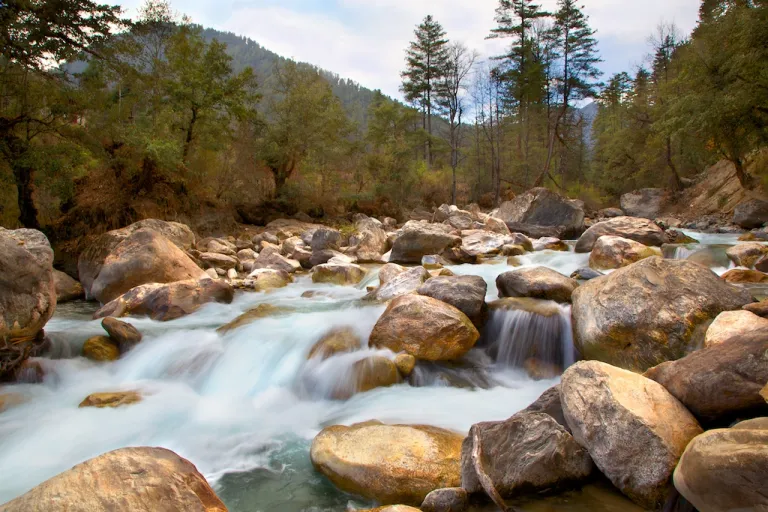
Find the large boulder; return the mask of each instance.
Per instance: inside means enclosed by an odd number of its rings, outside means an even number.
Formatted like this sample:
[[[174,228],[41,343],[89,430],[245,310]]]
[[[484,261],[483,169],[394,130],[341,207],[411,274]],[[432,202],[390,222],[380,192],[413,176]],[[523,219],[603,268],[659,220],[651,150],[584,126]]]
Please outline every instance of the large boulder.
[[[112,340],[119,346],[121,354],[126,352],[142,341],[143,336],[132,324],[118,320],[113,317],[107,317],[102,320],[101,324]]]
[[[661,214],[669,199],[669,193],[666,189],[652,188],[646,188],[623,194],[620,199],[621,210],[628,216],[650,219],[651,220],[658,218]]]
[[[664,232],[660,227],[650,220],[632,217],[623,216],[610,219],[595,224],[585,231],[578,240],[574,250],[579,253],[583,253],[590,252],[599,238],[608,235],[618,236],[638,242],[648,246],[660,246],[667,242],[667,238]]]
[[[58,270],[54,269],[53,274],[55,285],[57,301],[55,301],[59,304],[83,298],[85,294],[84,290],[81,284],[67,274]]]
[[[615,271],[608,275],[588,281],[575,290],[572,297],[572,314],[575,344],[584,359],[593,359],[606,362],[620,367],[642,371],[668,360],[678,359],[690,351],[702,346],[708,322],[724,311],[739,309],[752,301],[750,293],[721,281],[710,269],[684,260],[670,260],[653,257]]]
[[[739,243],[727,249],[726,254],[728,257],[735,265],[749,268],[754,266],[760,259],[768,253],[768,245],[754,242],[750,242],[746,243]]]
[[[365,297],[368,300],[388,301],[400,296],[415,293],[421,286],[426,281],[431,277],[428,271],[423,266],[416,267],[396,273],[397,269],[389,265],[385,265],[380,272],[380,277],[386,278],[382,285],[377,289],[373,291]]]
[[[739,204],[734,210],[733,223],[738,225],[743,228],[748,229],[758,228],[768,221],[768,201],[753,199]]]
[[[290,274],[299,271],[302,267],[299,261],[287,258],[275,250],[271,250],[267,251],[262,251],[254,262],[252,268],[253,270],[262,269],[269,269],[283,271]]]
[[[760,428],[739,428],[738,424],[735,428],[711,430],[693,439],[686,449],[674,474],[674,484],[677,489],[699,512],[748,511],[768,511],[768,493],[766,493],[766,475],[768,475],[768,429]]]
[[[484,323],[487,312],[487,306],[485,300],[487,285],[484,279],[478,276],[455,276],[451,277],[435,277],[426,281],[417,291],[421,295],[428,296],[454,306],[462,312],[478,327]]]
[[[121,448],[86,461],[44,482],[25,494],[1,506],[1,512],[46,512],[52,510],[65,510],[73,512],[99,511],[132,512],[226,512],[227,508],[217,496],[204,477],[191,462],[164,448]]]
[[[715,345],[737,336],[750,333],[752,331],[768,327],[768,319],[763,318],[745,309],[734,311],[725,311],[719,314],[708,328],[705,335],[704,346],[707,347]]]
[[[462,487],[471,493],[484,492],[483,478],[478,476],[478,472],[484,473],[500,496],[506,498],[525,492],[535,493],[563,487],[587,479],[593,470],[593,463],[587,450],[577,443],[571,434],[550,415],[540,412],[521,412],[504,421],[486,422],[473,425],[462,446]]]
[[[721,279],[729,283],[735,284],[758,283],[768,283],[768,274],[756,270],[735,268],[722,274]]]
[[[374,421],[350,426],[333,426],[325,428],[313,440],[310,455],[313,466],[341,489],[386,504],[412,504],[418,506],[432,490],[448,487],[458,487],[460,482],[460,458],[463,435],[435,427],[419,425],[384,425]]]
[[[563,412],[577,442],[588,450],[591,457],[603,474],[628,497],[643,507],[653,510],[659,509],[666,501],[671,490],[671,476],[687,444],[703,431],[696,420],[686,408],[659,384],[638,374],[595,361],[583,361],[572,366],[562,375],[561,392]]]
[[[102,303],[107,303],[137,286],[149,283],[169,283],[200,278],[204,273],[191,258],[175,244],[158,232],[151,229],[139,229],[130,234],[113,247],[103,260],[96,275],[89,286],[81,273],[81,281],[88,295]],[[80,262],[88,263],[87,250],[80,258]]]
[[[107,336],[98,335],[87,339],[84,343],[82,349],[82,355],[88,359],[99,362],[104,362],[117,360],[121,354],[117,343]]]
[[[431,492],[426,496],[420,507],[421,512],[466,512],[469,506],[469,497],[467,491],[459,487],[454,488],[448,488],[438,489]]]
[[[146,219],[117,230],[109,231],[98,236],[91,241],[80,255],[78,259],[78,278],[89,296],[93,282],[98,276],[105,260],[121,242],[138,230],[151,229],[169,241],[183,251],[191,250],[195,242],[195,236],[189,227],[183,224],[152,219]]]
[[[45,235],[39,231],[29,229],[7,230],[0,227],[0,340],[31,342],[40,334],[44,326],[54,313],[56,306],[57,298],[53,268],[53,251]],[[4,369],[11,371],[16,368],[7,368],[5,359],[0,359],[0,378]]]
[[[199,281],[195,280],[189,280],[165,284],[155,283],[138,286],[134,288],[105,305],[94,314],[94,318],[102,318],[110,316],[119,317],[130,315],[146,315],[154,320],[167,321],[183,317],[196,311],[205,304],[210,302],[231,303],[234,297],[234,290],[230,284],[222,280],[203,279]]]
[[[762,326],[749,331],[736,333],[730,338],[704,349],[696,351],[681,359],[664,363],[649,370],[645,375],[661,384],[703,422],[725,421],[743,414],[758,415],[768,415],[768,405],[760,395],[761,390],[768,380],[768,327]]]
[[[584,230],[584,205],[582,201],[567,199],[545,188],[534,188],[510,201],[505,202],[500,206],[497,217],[503,220],[513,231],[517,231],[516,224],[550,227],[562,227],[555,236],[559,238],[577,236]],[[551,236],[551,232],[536,237]]]
[[[599,238],[595,244],[591,252],[589,262],[592,268],[601,270],[621,268],[636,262],[642,259],[654,256],[662,256],[660,249],[653,247],[649,247],[636,241],[616,236],[605,235]]]
[[[257,269],[250,273],[244,284],[248,288],[258,292],[263,292],[284,287],[291,283],[293,279],[290,274],[283,270],[278,270],[266,268],[262,269]]]
[[[539,299],[553,300],[559,302],[570,302],[572,293],[579,285],[577,281],[546,267],[532,267],[506,272],[499,275],[495,281],[499,292],[499,297],[527,297]]]
[[[455,307],[433,298],[419,295],[404,295],[392,301],[375,325],[369,339],[369,346],[377,348],[387,348],[395,352],[406,352],[419,359],[433,361],[443,361],[459,359],[474,346],[479,337],[479,333],[467,316]]]
[[[338,230],[323,226],[314,230],[311,241],[310,246],[313,252],[331,249],[329,250],[338,250],[341,245],[342,237],[341,233]]]
[[[199,258],[203,263],[206,268],[218,268],[226,270],[237,268],[239,260],[234,256],[213,252],[203,252],[205,253],[200,253]]]
[[[423,256],[427,255],[440,254],[446,249],[461,245],[461,238],[450,234],[443,226],[409,221],[402,229],[400,234],[393,243],[390,259],[391,262],[400,263],[420,263]]]

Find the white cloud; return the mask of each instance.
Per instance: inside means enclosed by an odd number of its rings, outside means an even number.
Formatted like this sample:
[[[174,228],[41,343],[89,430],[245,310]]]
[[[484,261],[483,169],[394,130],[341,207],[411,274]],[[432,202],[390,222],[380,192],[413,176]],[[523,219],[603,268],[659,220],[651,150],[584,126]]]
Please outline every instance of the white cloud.
[[[267,48],[282,55],[311,63],[357,81],[370,88],[379,88],[389,95],[398,95],[399,74],[403,67],[404,51],[412,38],[414,28],[427,14],[431,14],[443,25],[451,39],[464,41],[469,47],[478,50],[484,58],[499,53],[504,41],[485,39],[494,25],[494,12],[499,0],[219,0],[215,3],[208,0],[176,0],[173,7],[191,16],[196,23],[248,36]],[[699,1],[694,0],[585,0],[585,10],[599,35],[610,47],[603,44],[606,61],[602,67],[609,73],[640,64],[648,49],[646,39],[660,21],[674,21],[686,34],[694,27]],[[545,9],[555,10],[556,0],[541,0]],[[121,5],[135,8],[142,0],[122,0]]]

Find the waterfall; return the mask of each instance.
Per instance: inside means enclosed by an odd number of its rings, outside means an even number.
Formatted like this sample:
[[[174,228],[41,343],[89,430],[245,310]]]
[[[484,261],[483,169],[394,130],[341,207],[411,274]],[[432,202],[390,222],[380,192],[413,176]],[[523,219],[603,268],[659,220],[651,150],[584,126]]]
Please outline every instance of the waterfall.
[[[575,362],[575,350],[573,344],[570,314],[570,305],[562,305],[555,302],[529,299],[504,299],[493,304],[489,320],[483,334],[481,344],[496,364],[504,367],[525,368],[532,373],[536,368],[561,372]]]

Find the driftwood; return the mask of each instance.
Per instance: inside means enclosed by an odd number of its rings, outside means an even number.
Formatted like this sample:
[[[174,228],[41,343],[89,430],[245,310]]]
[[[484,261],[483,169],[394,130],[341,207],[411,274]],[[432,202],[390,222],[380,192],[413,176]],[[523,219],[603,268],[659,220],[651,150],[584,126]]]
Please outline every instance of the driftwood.
[[[482,450],[480,438],[477,429],[472,428],[472,440],[471,461],[479,482],[486,493],[497,506],[504,512],[519,512],[516,508],[508,506],[498,492],[493,484],[492,480],[483,467],[482,460]]]
[[[0,381],[14,379],[23,362],[30,357],[34,349],[38,348],[44,341],[44,332],[41,330],[37,335],[23,338],[6,338],[0,339]]]

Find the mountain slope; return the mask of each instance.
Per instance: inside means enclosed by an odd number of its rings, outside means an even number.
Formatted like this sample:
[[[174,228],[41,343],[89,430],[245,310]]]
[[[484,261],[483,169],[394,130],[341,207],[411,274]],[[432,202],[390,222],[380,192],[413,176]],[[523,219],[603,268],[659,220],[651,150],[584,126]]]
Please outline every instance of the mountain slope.
[[[270,95],[268,86],[275,67],[287,59],[263,47],[256,42],[246,37],[229,32],[224,32],[211,29],[203,29],[203,37],[208,40],[215,39],[227,45],[227,51],[233,58],[233,64],[235,71],[239,71],[249,66],[256,72],[261,94]],[[301,63],[315,69],[329,82],[335,95],[339,98],[350,118],[364,129],[367,125],[367,113],[375,93],[351,80],[342,78],[337,74],[316,67],[307,63]]]

